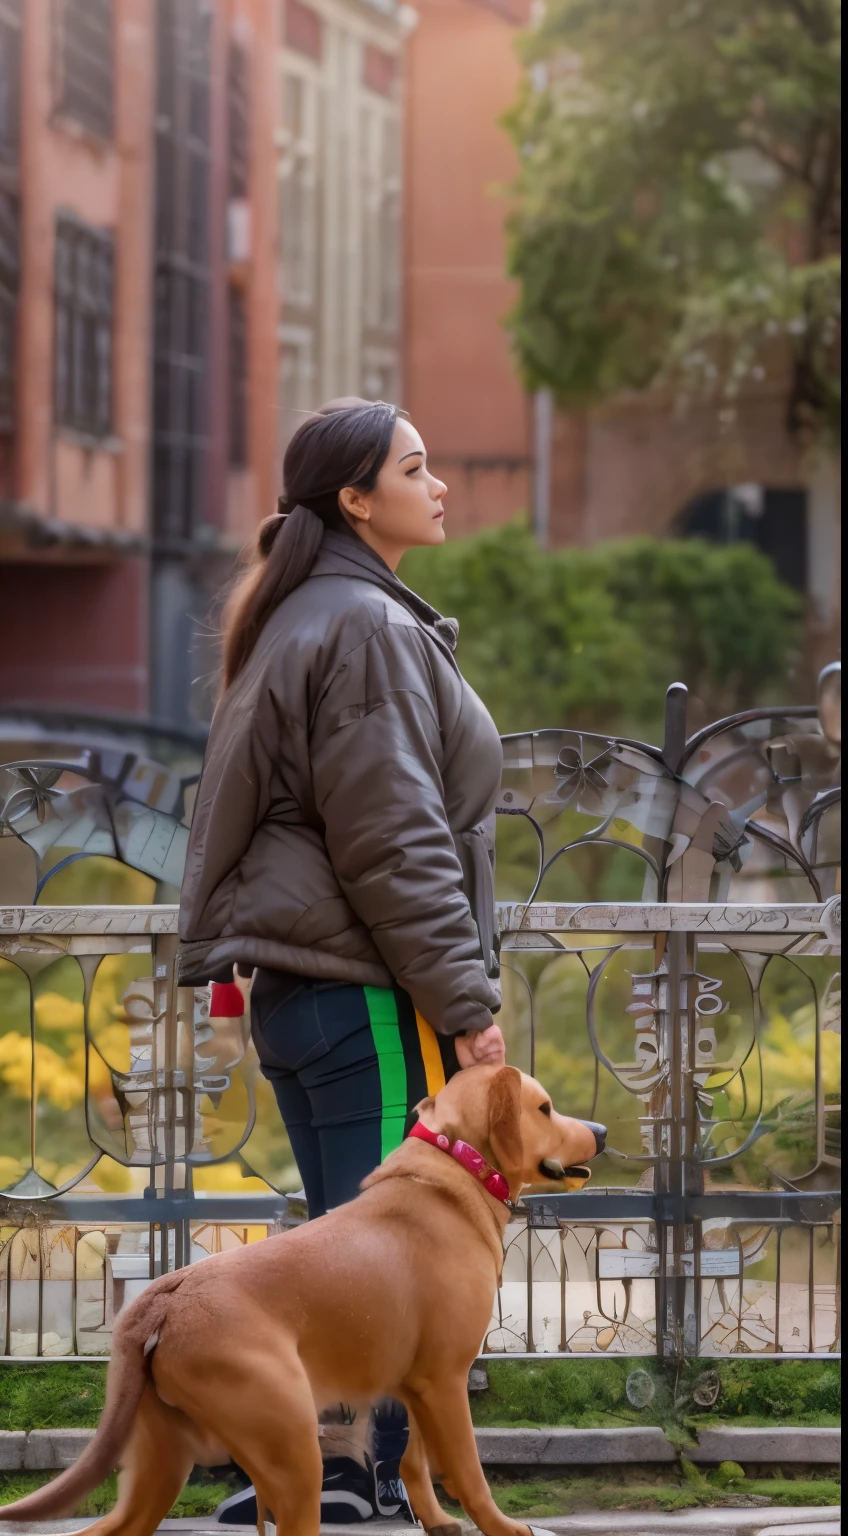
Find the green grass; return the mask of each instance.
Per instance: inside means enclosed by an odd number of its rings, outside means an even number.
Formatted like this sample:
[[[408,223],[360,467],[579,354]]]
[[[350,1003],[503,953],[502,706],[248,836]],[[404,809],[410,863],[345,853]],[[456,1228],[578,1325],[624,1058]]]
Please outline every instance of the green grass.
[[[601,1476],[578,1473],[571,1477],[553,1477],[517,1483],[491,1473],[487,1477],[496,1503],[505,1514],[529,1519],[556,1517],[593,1510],[621,1510],[672,1511],[690,1508],[768,1504],[784,1508],[840,1505],[840,1485],[830,1474],[817,1478],[790,1479],[785,1477],[745,1479],[728,1487],[720,1482],[717,1472],[700,1475],[693,1480],[664,1466],[653,1471],[634,1467],[609,1468]],[[444,1506],[459,1514],[459,1507],[443,1497]]]
[[[680,1368],[660,1360],[582,1359],[531,1362],[487,1360],[489,1391],[471,1393],[472,1416],[477,1427],[571,1426],[585,1428],[606,1428],[636,1424],[660,1426],[677,1439],[709,1424],[725,1423],[746,1427],[797,1426],[834,1427],[840,1424],[840,1370],[837,1362],[760,1360],[695,1360]],[[655,1391],[651,1403],[641,1410],[631,1406],[626,1393],[627,1376],[637,1367],[651,1375]],[[691,1390],[704,1370],[717,1371],[721,1390],[713,1409],[701,1409],[692,1401]]]
[[[503,1476],[488,1475],[495,1501],[505,1514],[529,1519],[561,1516],[592,1509],[666,1511],[700,1507],[743,1506],[747,1503],[767,1503],[779,1507],[805,1507],[839,1505],[841,1488],[829,1473],[817,1478],[734,1479],[729,1485],[721,1479],[718,1471],[690,1476],[682,1469],[677,1476],[667,1467],[651,1469],[626,1467],[606,1469],[602,1476],[581,1474],[516,1483]],[[170,1512],[172,1518],[210,1515],[236,1485],[235,1480],[223,1481],[211,1474],[197,1471]],[[51,1481],[49,1474],[0,1474],[0,1508]],[[115,1478],[111,1478],[79,1505],[78,1515],[95,1517],[111,1510],[116,1494]],[[459,1514],[459,1507],[443,1496],[441,1502]]]
[[[170,1512],[172,1518],[202,1516],[212,1514],[219,1503],[236,1489],[236,1480],[225,1481],[208,1473],[196,1471]],[[34,1491],[52,1480],[53,1474],[27,1473],[0,1474],[0,1508]],[[114,1504],[117,1492],[117,1482],[114,1475],[83,1500],[76,1511],[77,1515],[94,1517],[109,1512]]]
[[[41,1365],[19,1365],[5,1360],[0,1366],[0,1430],[27,1431],[38,1428],[96,1428],[103,1407],[107,1365],[100,1363],[70,1363],[52,1362]]]
[[[477,1426],[570,1426],[591,1428],[639,1424],[661,1426],[682,1453],[679,1467],[612,1467],[600,1475],[551,1476],[523,1482],[494,1474],[489,1478],[497,1504],[508,1514],[539,1518],[593,1509],[673,1510],[765,1499],[777,1506],[838,1505],[840,1488],[829,1468],[819,1476],[790,1477],[780,1468],[773,1478],[748,1478],[730,1462],[705,1474],[684,1455],[698,1429],[711,1422],[745,1426],[804,1425],[827,1426],[839,1424],[839,1367],[837,1362],[760,1360],[695,1361],[680,1369],[658,1360],[581,1359],[559,1361],[487,1361],[489,1390],[470,1394],[472,1414]],[[0,1430],[19,1430],[53,1427],[95,1427],[103,1406],[106,1364],[53,1362],[33,1365],[5,1362],[0,1365]],[[207,1516],[236,1486],[235,1478],[222,1482],[220,1473],[196,1471],[171,1513],[175,1516]],[[51,1480],[48,1474],[0,1474],[0,1507]],[[711,1410],[699,1410],[691,1398],[692,1386],[705,1369],[718,1370],[721,1386],[718,1401]],[[637,1367],[650,1373],[656,1391],[647,1408],[633,1409],[626,1396],[626,1378]],[[113,1478],[89,1496],[77,1512],[94,1517],[111,1509],[116,1494]]]
[[[768,1427],[775,1425],[829,1427],[839,1425],[840,1373],[838,1362],[758,1360],[693,1361],[680,1369],[659,1360],[581,1359],[531,1362],[488,1360],[489,1390],[470,1394],[472,1416],[477,1427],[570,1426],[584,1428],[605,1428],[637,1424],[662,1426],[682,1446],[700,1426],[717,1422],[747,1427]],[[0,1363],[0,1430],[96,1426],[103,1408],[107,1367],[102,1362],[25,1364]],[[717,1370],[722,1389],[713,1409],[700,1410],[691,1398],[691,1388],[705,1369]],[[627,1376],[637,1367],[651,1375],[655,1390],[652,1402],[642,1410],[632,1407],[626,1395]]]

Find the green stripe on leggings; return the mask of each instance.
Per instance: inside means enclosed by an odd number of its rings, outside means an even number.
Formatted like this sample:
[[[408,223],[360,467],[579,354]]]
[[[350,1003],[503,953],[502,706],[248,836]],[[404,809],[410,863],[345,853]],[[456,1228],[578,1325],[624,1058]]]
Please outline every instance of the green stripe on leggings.
[[[363,987],[379,1068],[382,1104],[381,1147],[381,1161],[400,1145],[404,1137],[407,1114],[407,1075],[398,1015],[397,1001],[393,989]]]

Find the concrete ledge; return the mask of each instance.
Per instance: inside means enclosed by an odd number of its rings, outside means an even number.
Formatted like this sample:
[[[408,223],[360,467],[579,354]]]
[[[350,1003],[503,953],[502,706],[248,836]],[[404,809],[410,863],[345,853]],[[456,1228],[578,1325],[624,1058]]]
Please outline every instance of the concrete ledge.
[[[741,1464],[777,1462],[838,1465],[841,1459],[841,1432],[840,1428],[782,1427],[768,1429],[727,1426],[699,1430],[697,1448],[686,1452],[687,1458],[696,1463],[719,1463],[723,1461],[735,1461]]]
[[[17,1471],[22,1469],[24,1464],[23,1459],[25,1447],[26,1436],[25,1432],[5,1431],[0,1431],[0,1471]]]
[[[475,1430],[479,1455],[483,1465],[513,1467],[675,1463],[678,1454],[660,1428],[638,1427],[603,1429],[551,1428],[492,1428]],[[686,1450],[687,1459],[697,1463],[716,1464],[721,1462],[838,1465],[841,1459],[841,1431],[837,1428],[792,1428],[754,1429],[729,1426],[701,1429],[697,1445]],[[49,1429],[26,1432],[0,1431],[0,1471],[57,1471],[73,1465],[95,1433],[93,1429]]]
[[[554,1428],[478,1429],[475,1434],[481,1461],[484,1465],[554,1466],[652,1462],[671,1463],[677,1461],[677,1453],[661,1429],[650,1427],[603,1429]]]
[[[30,1431],[26,1436],[23,1466],[24,1470],[39,1471],[62,1470],[74,1464],[95,1434],[93,1429],[52,1428],[45,1430]]]
[[[64,1429],[60,1428],[27,1432],[0,1431],[0,1471],[59,1471],[71,1466],[79,1457],[96,1432],[92,1429]]]

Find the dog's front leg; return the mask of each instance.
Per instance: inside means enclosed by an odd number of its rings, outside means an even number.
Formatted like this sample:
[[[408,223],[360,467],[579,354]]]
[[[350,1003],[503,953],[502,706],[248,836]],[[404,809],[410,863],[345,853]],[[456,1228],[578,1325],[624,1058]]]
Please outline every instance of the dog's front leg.
[[[468,1516],[485,1536],[529,1536],[529,1528],[504,1516],[494,1502],[480,1464],[468,1401],[467,1372],[461,1376],[427,1384],[411,1391],[407,1388],[409,1403],[433,1464],[438,1466]]]
[[[435,1493],[424,1441],[413,1412],[409,1413],[409,1437],[407,1447],[400,1464],[401,1476],[407,1491],[414,1514],[424,1527],[429,1536],[460,1536],[461,1526],[440,1507]]]

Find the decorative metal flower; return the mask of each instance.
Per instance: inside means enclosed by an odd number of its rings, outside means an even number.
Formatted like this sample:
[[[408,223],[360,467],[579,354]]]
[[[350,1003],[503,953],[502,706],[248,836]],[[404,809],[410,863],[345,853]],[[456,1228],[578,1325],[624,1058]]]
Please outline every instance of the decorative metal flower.
[[[574,794],[580,795],[588,788],[600,793],[609,788],[608,780],[601,771],[599,765],[607,766],[609,761],[609,748],[585,764],[578,748],[570,745],[562,746],[554,771],[559,786],[558,793],[561,798]]]
[[[14,823],[34,812],[40,824],[44,822],[50,802],[60,798],[61,792],[52,790],[64,771],[62,766],[11,767],[6,771],[13,785],[0,806],[0,835],[16,835]]]
[[[729,861],[733,869],[738,872],[742,867],[742,861],[740,855],[740,849],[749,841],[744,831],[737,828],[731,820],[720,822],[714,833],[712,850],[713,856],[717,862]]]

